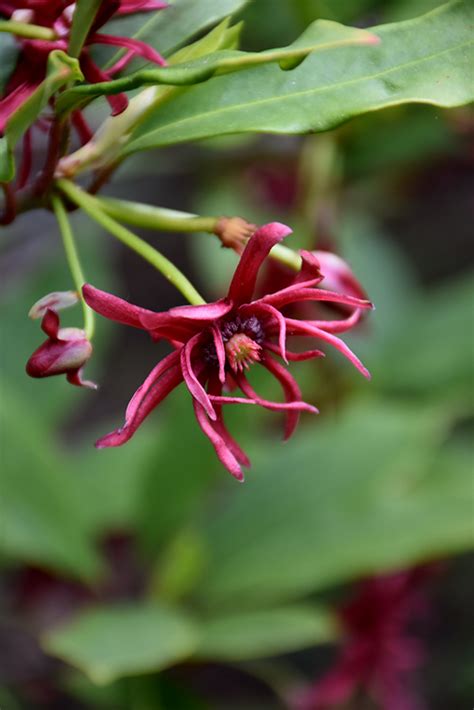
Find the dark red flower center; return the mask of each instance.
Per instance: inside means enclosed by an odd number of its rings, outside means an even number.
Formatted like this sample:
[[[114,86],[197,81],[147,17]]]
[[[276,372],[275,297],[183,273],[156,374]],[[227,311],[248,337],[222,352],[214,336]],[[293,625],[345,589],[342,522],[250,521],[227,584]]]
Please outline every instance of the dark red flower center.
[[[262,325],[258,318],[251,316],[247,318],[237,316],[231,320],[224,321],[219,327],[223,340],[228,363],[234,371],[245,369],[252,363],[260,360],[261,347],[266,335]],[[218,359],[214,342],[212,341],[205,345],[203,352],[204,359],[208,364],[218,366]]]

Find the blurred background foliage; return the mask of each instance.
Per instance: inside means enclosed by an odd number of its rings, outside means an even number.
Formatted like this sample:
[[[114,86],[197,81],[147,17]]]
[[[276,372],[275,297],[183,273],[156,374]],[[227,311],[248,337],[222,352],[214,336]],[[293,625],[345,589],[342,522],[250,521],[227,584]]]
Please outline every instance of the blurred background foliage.
[[[378,308],[349,340],[374,375],[369,385],[332,352],[324,362],[296,364],[305,398],[321,408],[319,419],[304,417],[298,434],[285,446],[278,444],[278,414],[229,408],[230,426],[252,456],[253,466],[243,487],[224,472],[197,426],[183,386],[156,411],[125,448],[95,452],[91,442],[120,422],[128,398],[164,351],[141,333],[100,321],[88,376],[102,383],[99,394],[75,390],[62,378],[36,382],[24,376],[24,364],[39,342],[39,329],[25,317],[30,307],[43,293],[71,288],[57,230],[50,214],[26,213],[2,234],[1,453],[1,531],[0,706],[5,710],[42,707],[152,710],[157,708],[283,708],[286,688],[317,677],[327,666],[340,631],[334,611],[336,601],[361,577],[449,558],[434,586],[434,613],[425,637],[430,644],[425,670],[417,679],[420,696],[434,710],[465,708],[473,700],[472,655],[466,638],[473,573],[467,552],[473,545],[472,372],[472,180],[472,116],[465,110],[444,111],[426,106],[406,106],[364,116],[328,133],[303,137],[232,137],[138,155],[122,166],[105,193],[204,214],[239,214],[256,223],[269,219],[287,222],[295,229],[289,245],[337,249],[348,261]],[[287,44],[318,16],[363,26],[415,16],[439,4],[436,0],[347,1],[287,0],[258,0],[244,9],[243,47],[251,50]],[[88,281],[144,306],[162,310],[178,303],[177,295],[152,268],[117,246],[84,216],[73,215]],[[191,275],[209,299],[223,294],[237,256],[221,250],[209,235],[159,235],[145,235]],[[65,316],[72,326],[77,312]],[[272,385],[258,381],[264,393]]]

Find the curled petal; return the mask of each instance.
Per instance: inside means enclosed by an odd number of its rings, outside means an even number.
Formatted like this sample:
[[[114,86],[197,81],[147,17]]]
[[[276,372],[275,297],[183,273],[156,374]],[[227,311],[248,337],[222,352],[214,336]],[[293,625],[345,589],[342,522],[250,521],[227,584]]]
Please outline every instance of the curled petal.
[[[81,67],[87,80],[91,83],[97,83],[107,81],[111,78],[109,74],[99,69],[99,68],[92,60],[84,50],[81,54]],[[123,112],[128,107],[128,100],[125,94],[117,94],[113,95],[107,95],[106,98],[112,110],[112,116],[115,116]]]
[[[165,59],[151,46],[139,40],[121,36],[117,36],[100,33],[95,33],[89,38],[88,43],[95,43],[122,47],[132,51],[135,55],[140,56],[149,61],[164,67],[167,63]]]
[[[269,401],[259,396],[255,391],[242,373],[238,373],[236,380],[240,388],[248,399],[232,398],[233,397],[225,398],[227,403],[246,403],[258,405],[274,411],[286,411],[290,410],[305,411],[318,414],[317,408],[303,401],[295,401],[282,403]]]
[[[313,350],[304,351],[299,353],[286,350],[285,352],[287,361],[296,361],[296,362],[325,357],[325,353],[319,350],[315,349]],[[272,352],[282,357],[281,352],[279,347],[273,343],[265,341],[263,344],[264,349],[270,350]]]
[[[229,432],[224,422],[222,411],[222,406],[216,404],[215,408],[217,416],[216,422],[211,423],[214,429],[224,440],[227,446],[239,463],[243,466],[250,467],[250,461],[245,453]],[[216,396],[220,396],[222,392],[222,383],[214,377],[211,377],[208,386],[209,393]]]
[[[216,413],[206,391],[199,380],[194,370],[192,360],[192,354],[195,346],[198,345],[201,339],[201,333],[198,333],[187,342],[182,349],[180,358],[183,377],[188,388],[194,399],[196,399],[201,405],[210,419],[214,420],[217,418]]]
[[[78,292],[69,290],[71,291],[55,292],[49,293],[34,303],[27,315],[32,319],[37,319],[44,316],[48,309],[55,311],[68,308],[78,303],[79,299]]]
[[[246,246],[233,277],[229,290],[228,297],[234,304],[239,305],[250,301],[254,291],[259,270],[263,262],[269,253],[273,246],[283,240],[292,230],[284,224],[276,222],[264,225],[253,234]]]
[[[270,304],[279,309],[289,304],[298,302],[309,301],[322,301],[339,303],[351,306],[355,308],[373,309],[373,305],[370,301],[325,290],[318,288],[312,288],[302,287],[298,285],[291,285],[289,287],[263,297],[260,301]]]
[[[193,398],[193,404],[196,418],[199,425],[204,434],[208,437],[213,446],[220,461],[231,474],[240,482],[244,482],[244,475],[240,464],[230,447],[228,439],[224,438],[221,432],[216,431],[215,424],[213,426],[206,415],[206,411],[199,402]]]
[[[318,250],[314,252],[314,256],[319,262],[321,266],[321,271],[324,277],[323,282],[325,288],[343,293],[363,299],[366,299],[366,293],[355,277],[349,265],[338,255],[327,251]]]
[[[362,309],[355,309],[351,315],[345,319],[335,320],[310,320],[306,322],[315,327],[321,328],[327,332],[334,333],[343,333],[353,328],[361,319],[362,313]]]
[[[120,446],[129,440],[143,421],[150,413],[183,379],[179,363],[180,351],[177,350],[164,358],[151,372],[135,393],[130,401],[126,411],[124,426],[99,439],[96,443],[96,448],[102,448]]]
[[[342,340],[320,328],[313,326],[308,322],[287,318],[286,321],[289,332],[296,335],[304,335],[318,338],[332,345],[340,352],[360,371],[362,375],[368,379],[371,377],[369,372],[357,357]]]
[[[254,311],[259,310],[267,313],[274,318],[278,325],[278,336],[280,352],[281,356],[285,362],[288,362],[286,355],[286,322],[281,312],[269,304],[258,301],[250,305],[253,312]]]
[[[72,370],[67,373],[66,378],[69,383],[78,386],[85,387],[90,389],[97,390],[98,389],[98,385],[92,381],[88,380],[84,380],[82,377],[83,368],[79,368],[78,370],[72,371]]]
[[[319,261],[313,253],[306,250],[300,250],[300,255],[302,259],[302,265],[300,270],[293,282],[295,284],[306,287],[315,286],[323,280],[323,275],[322,275]]]

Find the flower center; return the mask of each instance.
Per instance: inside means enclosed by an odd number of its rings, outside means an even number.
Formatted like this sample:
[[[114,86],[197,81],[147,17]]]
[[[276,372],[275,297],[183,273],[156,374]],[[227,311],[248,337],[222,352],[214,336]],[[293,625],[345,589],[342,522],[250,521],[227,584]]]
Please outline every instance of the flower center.
[[[241,371],[248,368],[251,364],[260,360],[262,347],[261,346],[265,337],[265,333],[261,323],[254,315],[247,318],[242,318],[237,315],[234,319],[224,322],[220,327],[221,334],[224,344],[227,360],[230,366],[234,372]],[[209,364],[217,365],[217,355],[214,342],[209,342],[204,349],[204,358]]]
[[[243,333],[235,333],[225,344],[225,349],[228,361],[231,367],[235,372],[242,371],[249,368],[250,364],[260,360],[260,355],[262,348],[259,344]]]

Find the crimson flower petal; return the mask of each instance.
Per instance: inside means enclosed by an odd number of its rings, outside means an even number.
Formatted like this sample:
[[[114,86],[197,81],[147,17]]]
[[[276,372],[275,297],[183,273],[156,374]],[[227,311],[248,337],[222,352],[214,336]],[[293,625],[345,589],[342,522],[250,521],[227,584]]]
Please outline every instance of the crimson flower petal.
[[[210,399],[206,391],[197,376],[192,363],[192,354],[195,347],[201,341],[201,333],[197,333],[184,345],[181,351],[181,367],[184,380],[191,394],[201,405],[210,419],[215,420],[217,416]]]
[[[301,400],[302,395],[298,385],[290,373],[279,363],[272,358],[267,356],[262,362],[263,366],[280,382],[287,402],[293,402]],[[299,411],[289,411],[286,415],[286,422],[285,426],[284,439],[288,440],[294,432],[299,420]]]
[[[219,380],[222,384],[225,382],[226,378],[225,366],[226,362],[226,355],[225,348],[221,332],[218,327],[214,325],[212,329],[213,340],[216,352],[219,368]]]
[[[251,305],[252,312],[259,310],[267,313],[274,318],[278,326],[278,333],[279,351],[284,361],[288,364],[288,361],[286,357],[286,322],[281,312],[272,306],[272,305],[257,301],[252,304]]]
[[[325,353],[317,349],[300,352],[296,352],[290,351],[286,349],[285,353],[287,361],[292,361],[296,362],[325,357]],[[279,346],[267,341],[262,344],[264,348],[282,357],[281,351]]]
[[[164,358],[151,372],[135,393],[130,401],[126,411],[124,426],[99,439],[96,443],[96,448],[102,448],[120,446],[129,440],[144,420],[157,405],[182,381],[183,377],[179,363],[180,351],[176,350]]]
[[[48,309],[47,310],[42,320],[41,327],[42,329],[51,339],[56,340],[58,337],[58,333],[60,321],[58,314],[54,310]]]
[[[212,303],[207,303],[200,305],[189,305],[179,306],[172,308],[168,311],[169,315],[175,317],[179,317],[184,319],[204,321],[213,321],[229,313],[233,306],[231,302],[227,299],[222,299]]]
[[[167,63],[165,59],[151,46],[139,40],[126,37],[99,33],[95,33],[87,40],[90,44],[95,43],[123,47],[135,53],[133,54],[140,56],[149,61],[164,67]]]
[[[301,268],[293,282],[295,284],[308,287],[313,286],[321,282],[324,278],[321,272],[320,264],[316,256],[312,252],[305,250],[300,250],[300,255],[302,259],[302,264]]]
[[[242,373],[236,373],[235,377],[239,387],[248,398],[248,400],[240,400],[244,402],[254,403],[273,411],[286,411],[290,410],[305,411],[317,414],[318,412],[317,408],[301,400],[282,403],[267,400],[259,396]],[[238,398],[228,398],[229,404],[231,399],[237,400],[234,402],[237,403]]]
[[[147,315],[153,316],[155,323],[157,315],[162,315],[161,323],[162,321],[170,322],[165,314],[157,314],[154,312],[132,304],[125,300],[96,288],[89,284],[84,284],[82,291],[84,299],[91,308],[102,316],[119,323],[142,329],[147,329],[143,324],[142,319]]]
[[[327,332],[334,333],[343,333],[353,328],[361,319],[362,313],[362,309],[355,309],[351,315],[345,319],[335,320],[308,320],[306,322],[315,327],[321,328]]]
[[[370,379],[371,375],[358,358],[342,340],[320,328],[314,327],[310,323],[289,318],[286,321],[289,332],[295,335],[304,335],[318,338],[332,345],[348,359],[361,373],[365,378]]]
[[[260,300],[265,303],[268,303],[279,309],[291,303],[307,301],[324,301],[345,304],[356,308],[373,309],[373,305],[370,301],[318,288],[309,288],[298,285],[291,285],[289,287],[265,296]]]
[[[244,475],[240,464],[230,447],[228,439],[224,438],[215,428],[215,421],[213,426],[206,415],[206,411],[196,399],[193,399],[193,405],[197,421],[204,434],[208,437],[214,448],[219,459],[226,469],[240,482],[244,482]]]
[[[228,294],[228,298],[237,306],[250,301],[254,291],[259,270],[263,262],[269,253],[273,246],[283,240],[292,230],[287,226],[278,222],[274,222],[265,225],[258,229],[249,240],[241,257],[231,282]]]

